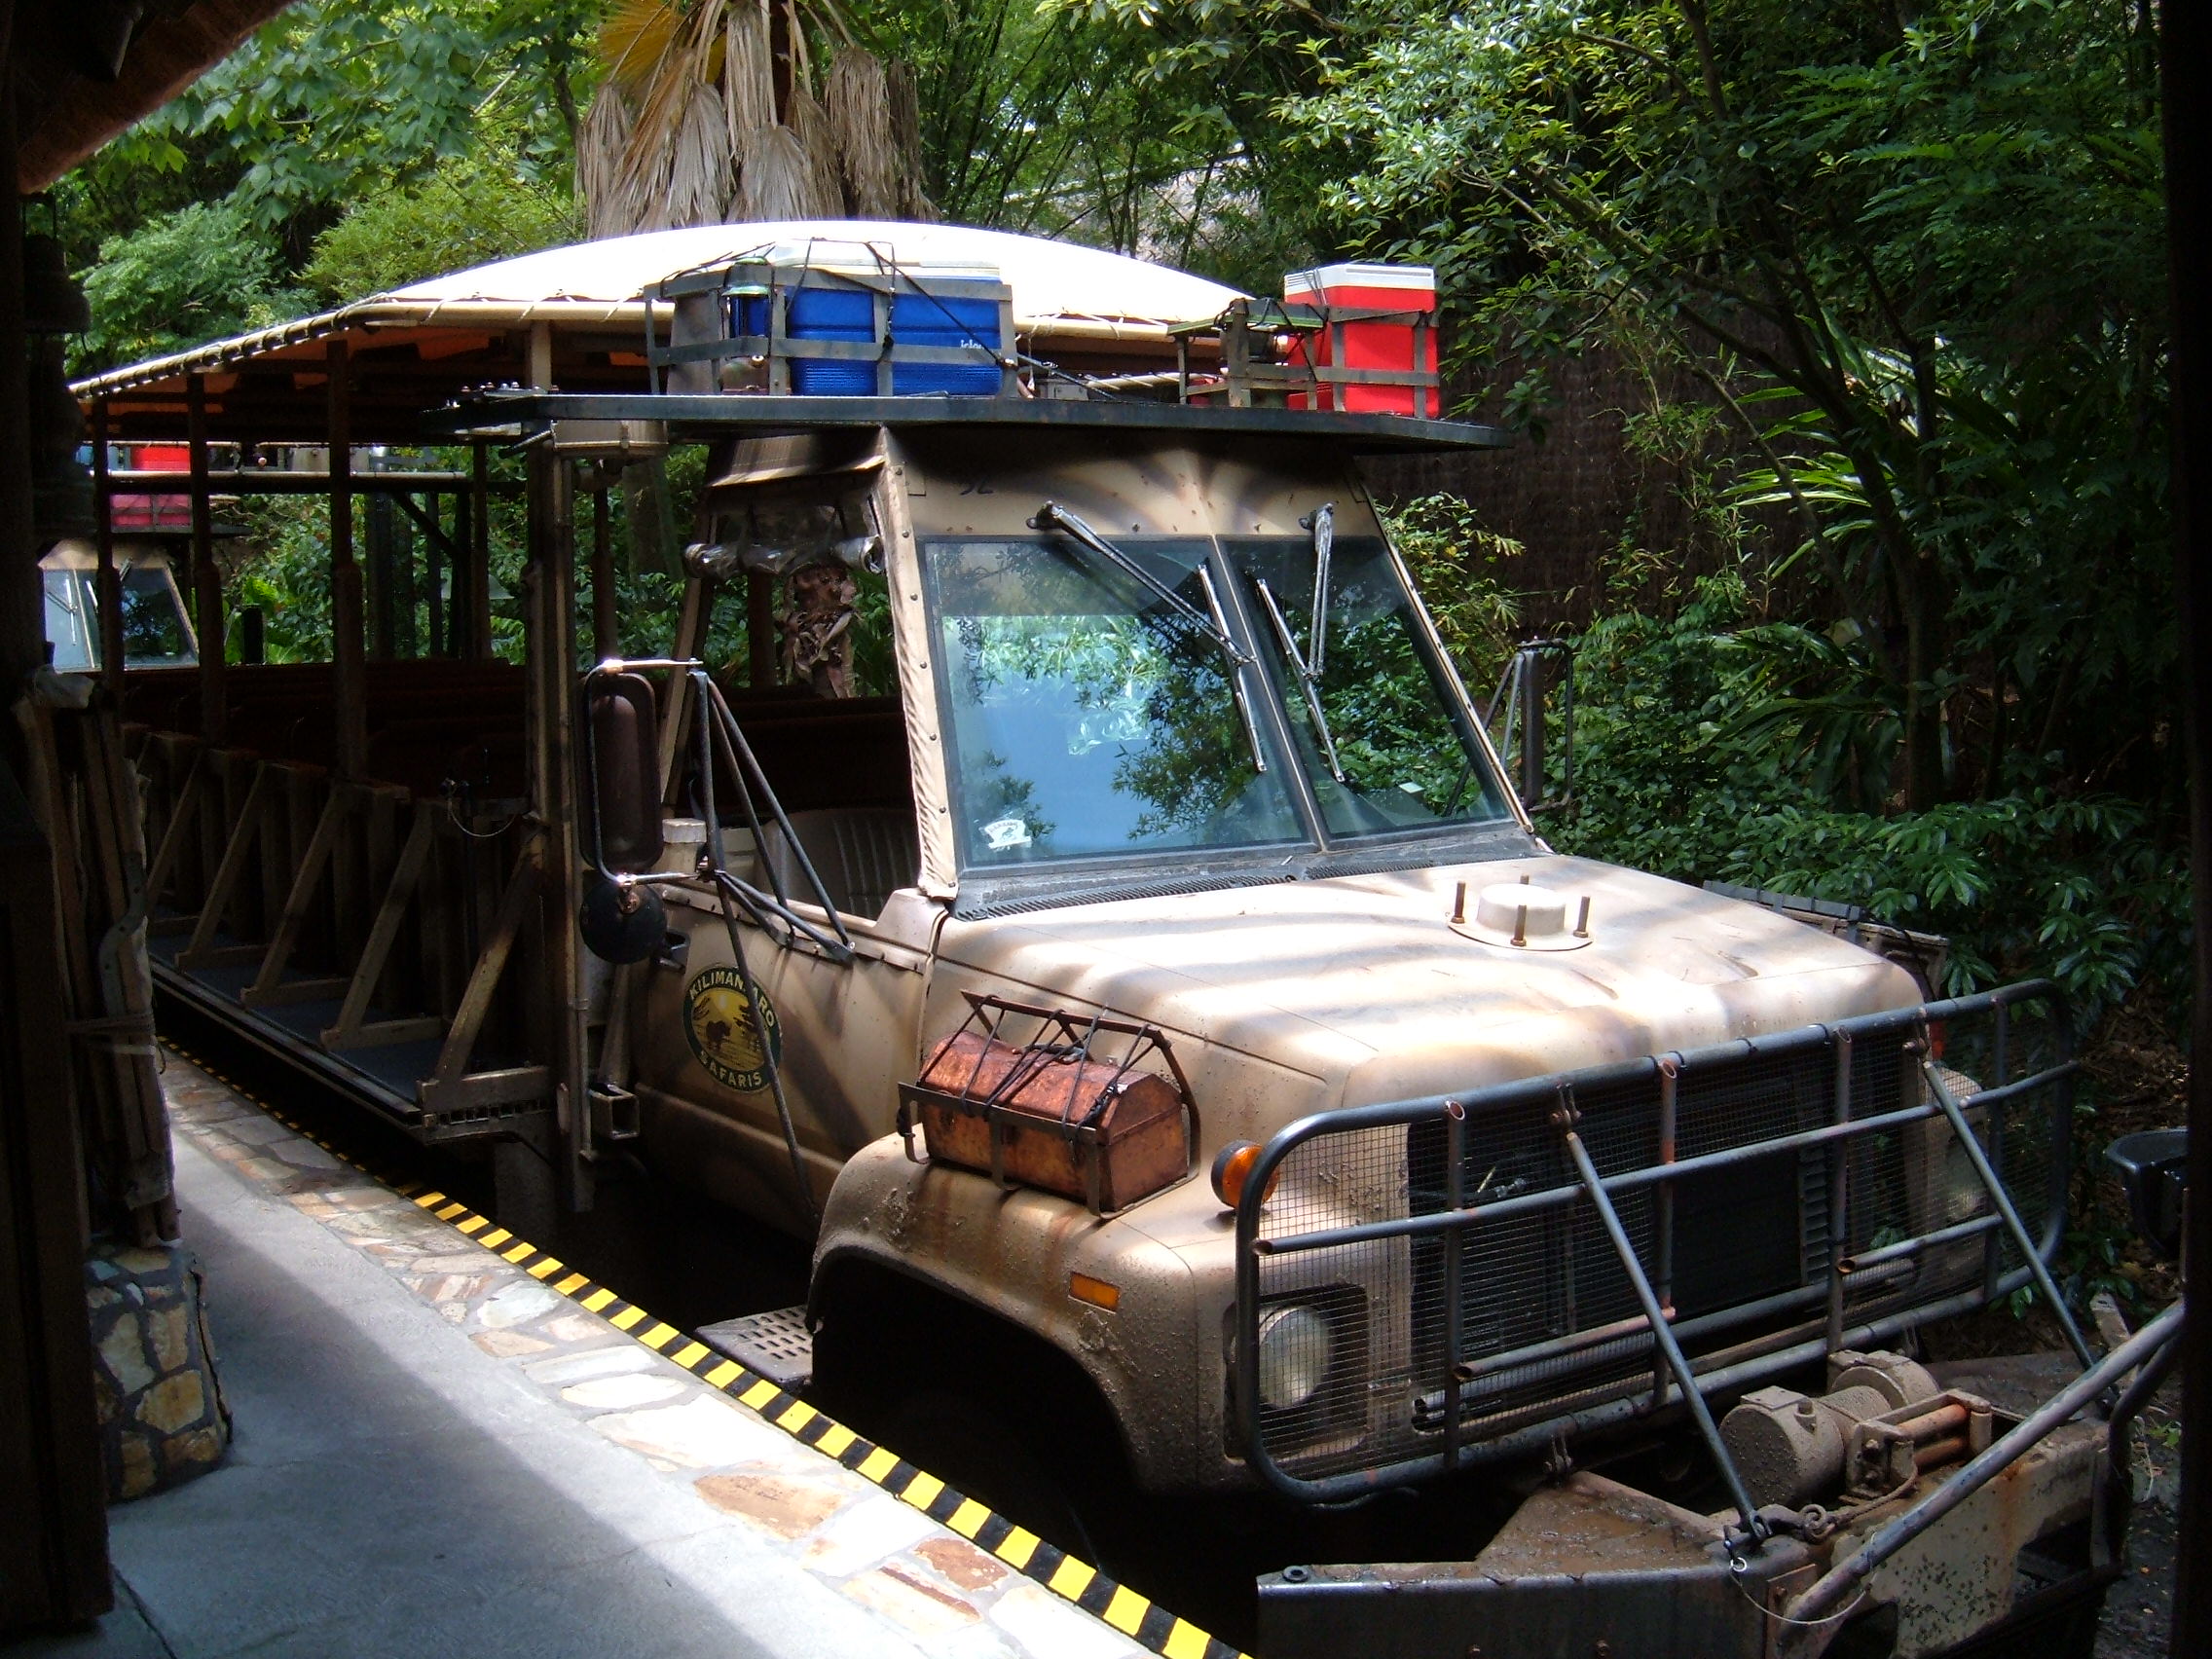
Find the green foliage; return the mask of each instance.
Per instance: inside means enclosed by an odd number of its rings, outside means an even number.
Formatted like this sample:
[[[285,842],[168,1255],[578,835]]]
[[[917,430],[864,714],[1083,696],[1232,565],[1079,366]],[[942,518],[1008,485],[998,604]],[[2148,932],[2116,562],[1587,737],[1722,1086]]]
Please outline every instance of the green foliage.
[[[1494,683],[1513,654],[1520,619],[1519,596],[1503,585],[1498,566],[1523,554],[1520,544],[1484,527],[1475,508],[1456,496],[1432,495],[1410,499],[1382,513],[1391,541],[1401,555],[1446,647],[1471,692],[1479,698]]]
[[[196,152],[223,158],[237,169],[233,198],[258,228],[272,233],[302,217],[326,219],[353,196],[470,150],[482,129],[503,124],[518,135],[517,155],[533,176],[559,178],[572,151],[577,79],[589,63],[584,42],[599,8],[590,0],[302,0],[266,24],[247,45],[107,148],[89,166],[94,174],[159,173],[183,167]]]
[[[302,269],[320,295],[340,299],[463,263],[543,245],[565,234],[576,99],[582,92],[598,0],[376,0],[368,5],[307,0],[286,10],[199,82],[92,157],[57,188],[60,229],[73,265],[88,272],[96,328],[81,350],[81,367],[100,368],[303,313],[315,298],[295,288]]]
[[[112,238],[100,248],[100,261],[84,282],[94,318],[93,328],[77,341],[75,366],[81,372],[161,354],[294,316],[307,309],[307,297],[285,286],[272,249],[252,237],[240,211],[228,203],[189,204],[154,220],[133,234]]]
[[[1754,459],[1732,498],[1788,509],[1827,615],[1854,624],[1868,751],[1885,747],[1905,805],[2040,783],[2063,792],[2155,781],[2176,644],[2165,608],[2163,274],[2148,14],[2108,0],[1955,0],[1911,10],[1597,0],[1484,0],[1409,18],[1393,4],[1346,13],[1322,93],[1288,106],[1297,130],[1348,165],[1324,203],[1368,246],[1418,246],[1442,264],[1482,338],[1538,359],[1604,332],[1668,327]],[[1944,741],[1970,723],[1982,735],[1970,749]]]
[[[1576,810],[1546,827],[1556,846],[1690,881],[1716,879],[1859,903],[1877,919],[1952,937],[1952,991],[2046,973],[2061,981],[2089,1020],[2149,977],[2177,983],[2184,974],[2188,876],[2142,803],[2111,793],[2057,794],[2043,788],[1887,816],[1836,805],[1834,784],[1799,758],[1816,740],[1812,716],[1777,709],[1770,688],[1799,672],[1810,644],[1804,632],[1751,625],[1740,579],[1709,578],[1672,620],[1625,612],[1602,620],[1581,639],[1577,662]]]
[[[252,607],[262,611],[266,660],[272,663],[331,661],[333,633],[329,573],[327,502],[310,497],[251,497],[241,499],[238,514],[246,532],[240,555],[225,573],[225,601],[232,617],[232,649],[237,649],[240,613]]]
[[[443,274],[580,240],[582,234],[572,199],[567,191],[531,178],[514,156],[497,150],[442,159],[420,182],[392,185],[351,204],[341,219],[318,237],[301,278],[330,304],[340,304]]]

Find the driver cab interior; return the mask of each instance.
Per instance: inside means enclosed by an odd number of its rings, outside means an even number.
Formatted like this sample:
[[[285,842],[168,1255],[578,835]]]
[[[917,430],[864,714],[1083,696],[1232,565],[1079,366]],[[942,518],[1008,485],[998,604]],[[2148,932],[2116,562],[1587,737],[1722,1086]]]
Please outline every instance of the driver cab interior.
[[[731,441],[714,451],[699,515],[700,539],[685,553],[687,568],[705,580],[710,642],[719,634],[717,621],[775,627],[776,639],[750,645],[753,668],[771,682],[732,686],[719,662],[713,668],[738,724],[790,824],[795,849],[762,804],[762,845],[752,847],[736,780],[717,767],[717,807],[732,861],[805,902],[811,897],[798,855],[811,864],[837,912],[862,921],[879,916],[893,892],[917,881],[919,855],[906,734],[892,658],[874,489],[880,451],[845,433]],[[669,805],[680,814],[700,815],[699,769],[688,743],[676,767]]]

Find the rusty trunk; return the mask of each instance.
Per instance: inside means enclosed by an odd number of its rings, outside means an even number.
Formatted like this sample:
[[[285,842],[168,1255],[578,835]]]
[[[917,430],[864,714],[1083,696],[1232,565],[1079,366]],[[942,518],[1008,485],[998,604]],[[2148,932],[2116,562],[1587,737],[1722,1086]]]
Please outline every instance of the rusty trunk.
[[[1192,1138],[1185,1094],[1175,1084],[1152,1072],[1130,1069],[1126,1062],[1093,1058],[1085,1046],[1012,1045],[974,1029],[962,1029],[938,1046],[908,1095],[906,1117],[917,1117],[931,1159],[993,1174],[994,1178],[1084,1200],[1099,1212],[1121,1209],[1183,1178],[1190,1169]]]

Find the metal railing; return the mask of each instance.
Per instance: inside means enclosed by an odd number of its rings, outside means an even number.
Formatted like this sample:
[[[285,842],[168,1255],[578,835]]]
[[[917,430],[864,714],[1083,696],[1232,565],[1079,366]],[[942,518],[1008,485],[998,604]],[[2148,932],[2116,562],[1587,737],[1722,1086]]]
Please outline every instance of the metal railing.
[[[2032,1282],[2051,1303],[2084,1366],[2090,1356],[2047,1272],[2064,1228],[2074,1069],[2067,1014],[2057,987],[2039,980],[1987,993],[1458,1094],[1326,1112],[1287,1126],[1264,1147],[1236,1211],[1234,1404],[1251,1465],[1275,1489],[1306,1501],[1329,1501],[1524,1452],[1674,1404],[1685,1409],[1733,1488],[1737,1483],[1703,1400],[1846,1348],[1877,1346],[1923,1323],[1977,1308]],[[1301,1305],[1319,1317],[1285,1323],[1281,1310]]]

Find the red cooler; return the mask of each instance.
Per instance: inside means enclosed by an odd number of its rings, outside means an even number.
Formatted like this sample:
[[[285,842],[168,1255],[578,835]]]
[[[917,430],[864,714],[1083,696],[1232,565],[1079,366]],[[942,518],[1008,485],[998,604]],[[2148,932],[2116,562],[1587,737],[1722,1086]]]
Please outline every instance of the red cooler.
[[[187,495],[118,494],[112,497],[112,525],[118,530],[189,529],[191,522],[191,498]],[[143,444],[135,446],[135,454],[126,448],[126,466],[138,470],[189,472],[191,449],[183,445]]]
[[[1438,417],[1441,401],[1436,384],[1435,281],[1433,267],[1347,263],[1285,275],[1285,304],[1326,310],[1328,325],[1292,343],[1290,360],[1320,365],[1404,376],[1405,380],[1346,384],[1323,381],[1318,387],[1319,408]],[[1294,407],[1309,407],[1306,396],[1294,393],[1290,400]],[[1430,384],[1416,385],[1416,377],[1425,377]]]

